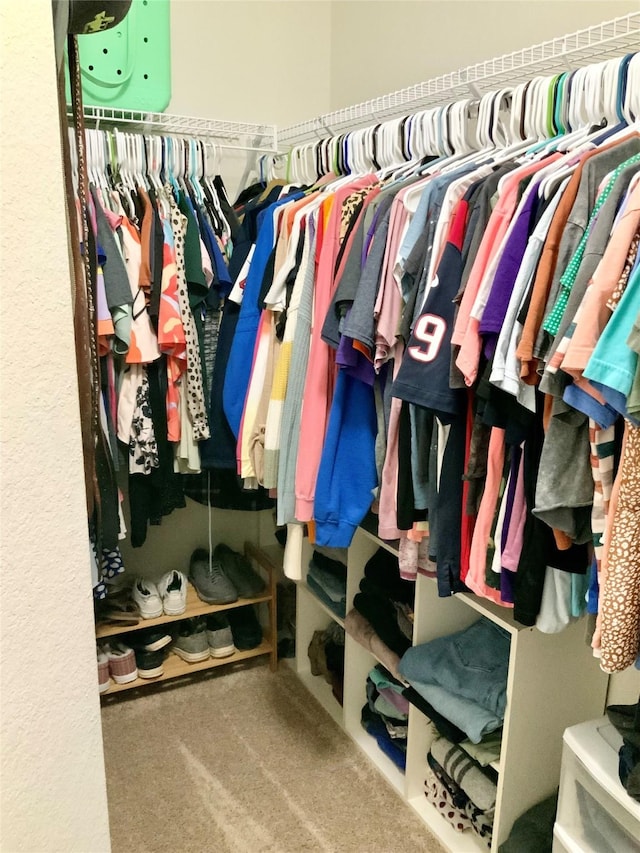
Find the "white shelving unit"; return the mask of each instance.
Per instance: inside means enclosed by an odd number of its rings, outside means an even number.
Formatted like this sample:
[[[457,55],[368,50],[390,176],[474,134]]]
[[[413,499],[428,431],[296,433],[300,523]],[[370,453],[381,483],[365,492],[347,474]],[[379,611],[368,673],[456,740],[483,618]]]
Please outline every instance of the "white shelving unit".
[[[546,635],[515,623],[511,611],[469,593],[439,599],[435,580],[419,575],[416,584],[414,645],[458,631],[485,616],[509,632],[511,641],[506,710],[500,761],[493,764],[499,775],[493,842],[491,849],[495,853],[508,836],[515,819],[533,805],[553,792],[559,783],[563,732],[567,727],[602,714],[608,682],[585,641],[584,624],[580,620],[558,635]],[[295,670],[307,689],[362,750],[395,791],[415,811],[448,851],[459,853],[487,850],[485,843],[471,832],[457,833],[424,797],[424,777],[432,734],[427,718],[412,704],[409,715],[407,766],[404,774],[379,749],[375,740],[367,734],[360,724],[361,710],[366,701],[366,678],[377,659],[347,634],[345,638],[344,706],[340,706],[323,678],[311,676],[307,649],[314,631],[327,628],[331,620],[342,623],[309,589],[304,579],[313,548],[305,539],[300,557],[303,579],[297,586],[297,624]],[[359,587],[366,563],[380,546],[397,555],[395,544],[381,541],[376,535],[360,527],[348,552],[347,611]]]
[[[209,119],[198,117],[121,109],[103,106],[85,105],[83,113],[86,125],[97,128],[122,128],[130,132],[146,134],[202,138],[214,140],[222,148],[273,153],[278,150],[277,127],[271,124],[259,124]],[[67,105],[67,114],[71,115],[71,106]]]
[[[536,76],[557,73],[623,55],[640,49],[640,11],[632,13],[553,39],[427,80],[388,94],[279,129],[279,140],[282,147],[288,148],[294,145],[376,123],[382,120],[406,115],[419,110],[440,106],[467,97],[479,98],[486,93],[506,86],[513,87]]]

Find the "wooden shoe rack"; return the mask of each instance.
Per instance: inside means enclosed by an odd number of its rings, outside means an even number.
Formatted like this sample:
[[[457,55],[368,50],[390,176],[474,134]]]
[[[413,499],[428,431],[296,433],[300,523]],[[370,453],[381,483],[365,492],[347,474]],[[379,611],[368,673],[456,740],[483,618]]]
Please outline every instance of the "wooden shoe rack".
[[[266,622],[260,618],[263,629],[263,639],[259,646],[245,651],[236,650],[233,655],[223,658],[210,658],[197,663],[189,663],[170,652],[163,663],[163,675],[153,678],[138,678],[129,683],[119,684],[112,681],[109,689],[100,695],[107,697],[122,691],[150,685],[217,667],[236,663],[260,656],[268,656],[271,672],[277,669],[276,583],[281,564],[283,550],[278,546],[260,547],[245,541],[244,553],[255,569],[265,580],[267,585],[263,595],[248,599],[240,599],[232,604],[220,605],[210,605],[201,600],[192,584],[188,583],[186,611],[178,616],[163,615],[152,619],[140,619],[136,625],[126,625],[110,623],[97,623],[96,628],[96,640],[101,641],[130,634],[136,631],[165,625],[170,626],[190,618],[226,611],[249,605],[261,605],[258,610],[260,616],[266,611]]]

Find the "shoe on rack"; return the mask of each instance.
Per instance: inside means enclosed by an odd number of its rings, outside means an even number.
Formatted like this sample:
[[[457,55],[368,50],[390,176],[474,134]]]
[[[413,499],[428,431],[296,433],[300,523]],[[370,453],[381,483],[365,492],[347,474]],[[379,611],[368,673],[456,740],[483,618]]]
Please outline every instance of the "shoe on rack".
[[[134,650],[130,647],[121,642],[117,641],[108,645],[105,649],[108,658],[110,675],[116,683],[121,684],[128,683],[134,681],[138,675]]]
[[[262,632],[262,628],[259,622],[253,604],[227,611],[229,621],[235,646],[239,650],[249,650],[257,647],[262,641],[263,636]]]
[[[121,587],[117,589],[107,586],[107,597],[95,602],[95,609],[96,623],[114,623],[126,625],[137,625],[140,620],[140,611],[138,606],[131,596],[131,591],[129,587]]]
[[[209,656],[209,646],[207,636],[205,620],[201,617],[181,621],[178,628],[177,636],[171,650],[182,659],[190,664],[206,660]]]
[[[143,619],[157,618],[163,614],[163,610],[162,601],[155,583],[142,578],[137,578],[134,583],[132,590],[132,597],[139,607],[141,615]]]
[[[242,554],[234,551],[228,546],[221,543],[214,548],[213,558],[221,563],[224,572],[238,592],[239,598],[253,598],[264,592],[266,585],[264,581],[253,568],[249,560]]]
[[[110,683],[109,659],[104,649],[98,645],[97,648],[97,666],[98,670],[99,692],[103,693],[109,689]]]
[[[226,616],[222,614],[212,614],[206,617],[206,630],[209,649],[211,657],[216,658],[223,658],[232,655],[236,650],[230,625]]]
[[[190,560],[190,578],[200,599],[209,604],[228,604],[237,601],[238,597],[237,590],[224,572],[220,562],[214,558],[209,559],[209,552],[204,549],[196,549],[193,553]]]
[[[157,628],[147,628],[128,635],[127,642],[135,651],[140,650],[152,652],[156,652],[161,650],[172,643],[172,635],[161,627]]]
[[[151,651],[141,648],[135,648],[135,658],[139,677],[145,679],[150,679],[158,677],[163,674],[163,670],[164,654],[162,650],[155,651]]]
[[[184,613],[186,609],[187,583],[187,578],[185,574],[176,570],[167,573],[161,577],[157,584],[157,588],[162,602],[162,606],[165,614],[174,616]]]

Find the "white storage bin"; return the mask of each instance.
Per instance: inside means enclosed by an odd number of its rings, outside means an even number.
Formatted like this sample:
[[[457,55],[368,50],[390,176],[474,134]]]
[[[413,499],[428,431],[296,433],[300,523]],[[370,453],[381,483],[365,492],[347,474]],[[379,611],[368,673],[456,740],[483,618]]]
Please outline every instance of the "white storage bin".
[[[556,823],[553,833],[553,853],[583,853],[583,850],[579,847],[575,841],[571,839],[565,830],[563,829]]]
[[[618,751],[623,742],[621,737],[606,717],[569,728],[564,732],[561,776],[558,811],[554,833],[554,853],[561,853],[566,850],[584,853],[640,853],[640,804],[628,796],[618,778]]]

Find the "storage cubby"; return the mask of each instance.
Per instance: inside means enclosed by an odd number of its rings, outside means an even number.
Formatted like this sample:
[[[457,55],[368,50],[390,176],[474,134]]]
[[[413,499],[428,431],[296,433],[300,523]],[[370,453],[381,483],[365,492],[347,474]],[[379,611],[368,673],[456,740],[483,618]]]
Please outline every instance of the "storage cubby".
[[[553,792],[559,782],[563,731],[568,727],[601,714],[605,703],[608,676],[602,673],[585,640],[584,622],[579,620],[557,635],[548,635],[516,623],[510,610],[468,593],[440,599],[435,580],[419,574],[416,582],[413,646],[465,629],[483,616],[498,624],[511,635],[507,696],[500,761],[491,764],[499,773],[496,809],[491,850],[495,853],[508,836],[515,819],[530,807]],[[344,704],[341,709],[324,679],[311,677],[307,649],[314,631],[327,626],[329,618],[342,623],[306,586],[306,571],[313,548],[305,539],[300,552],[302,579],[297,585],[297,628],[295,669],[305,686],[359,747],[403,800],[411,806],[446,849],[456,853],[488,850],[485,842],[470,830],[457,833],[425,798],[424,788],[427,754],[433,737],[428,718],[412,704],[409,712],[406,772],[402,773],[361,726],[361,710],[366,701],[366,678],[378,659],[346,633],[345,654]],[[367,562],[380,546],[397,555],[397,544],[381,541],[371,529],[358,528],[348,552],[347,575],[347,613],[359,588]]]

